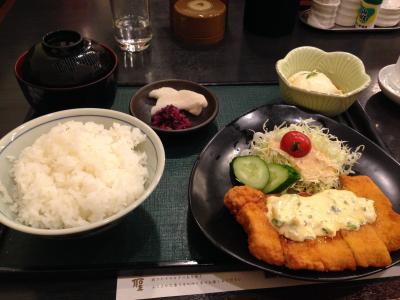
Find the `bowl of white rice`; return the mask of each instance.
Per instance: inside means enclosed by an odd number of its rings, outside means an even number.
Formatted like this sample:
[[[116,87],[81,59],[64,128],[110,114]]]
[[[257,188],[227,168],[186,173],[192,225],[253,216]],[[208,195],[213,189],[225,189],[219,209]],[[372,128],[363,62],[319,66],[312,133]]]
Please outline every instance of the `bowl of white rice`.
[[[84,108],[60,111],[34,119],[14,129],[0,140],[0,223],[19,231],[31,234],[51,236],[62,236],[78,234],[105,226],[125,216],[146,200],[159,183],[165,166],[165,152],[160,139],[150,127],[140,120],[125,113],[103,109]]]

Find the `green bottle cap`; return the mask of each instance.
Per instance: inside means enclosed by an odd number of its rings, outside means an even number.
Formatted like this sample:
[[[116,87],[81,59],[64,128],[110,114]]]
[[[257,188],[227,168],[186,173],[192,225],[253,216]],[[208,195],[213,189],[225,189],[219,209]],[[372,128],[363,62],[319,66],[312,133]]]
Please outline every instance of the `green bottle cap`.
[[[378,5],[382,4],[383,0],[363,0],[364,2],[369,4]]]

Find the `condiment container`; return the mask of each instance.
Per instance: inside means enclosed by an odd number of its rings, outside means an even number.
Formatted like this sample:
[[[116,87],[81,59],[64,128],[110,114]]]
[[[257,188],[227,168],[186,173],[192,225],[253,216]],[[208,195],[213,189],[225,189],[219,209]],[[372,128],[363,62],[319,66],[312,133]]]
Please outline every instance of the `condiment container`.
[[[358,28],[373,28],[379,11],[379,8],[382,2],[382,0],[361,0],[360,8],[357,15],[355,26]]]
[[[179,0],[169,0],[169,8],[170,26],[170,27],[172,31],[174,27],[173,22],[173,15],[174,7],[175,3]],[[226,8],[226,14],[225,21],[226,25],[224,26],[227,26],[228,20],[229,2],[229,0],[220,0],[225,4]]]
[[[173,6],[172,19],[173,32],[178,39],[188,44],[197,45],[207,45],[217,43],[223,39],[225,31],[226,5],[221,0],[177,0]]]

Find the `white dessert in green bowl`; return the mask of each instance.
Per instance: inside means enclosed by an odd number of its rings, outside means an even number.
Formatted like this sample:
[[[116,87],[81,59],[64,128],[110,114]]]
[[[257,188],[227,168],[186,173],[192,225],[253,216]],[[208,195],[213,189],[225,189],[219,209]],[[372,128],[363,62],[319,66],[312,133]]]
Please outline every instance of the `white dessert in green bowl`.
[[[356,101],[359,94],[370,85],[370,76],[366,73],[364,65],[360,59],[354,55],[346,52],[326,52],[320,49],[313,47],[306,46],[293,49],[282,59],[276,63],[276,70],[279,77],[279,84],[282,96],[286,102],[292,104],[318,112],[328,116],[335,116],[345,111]]]

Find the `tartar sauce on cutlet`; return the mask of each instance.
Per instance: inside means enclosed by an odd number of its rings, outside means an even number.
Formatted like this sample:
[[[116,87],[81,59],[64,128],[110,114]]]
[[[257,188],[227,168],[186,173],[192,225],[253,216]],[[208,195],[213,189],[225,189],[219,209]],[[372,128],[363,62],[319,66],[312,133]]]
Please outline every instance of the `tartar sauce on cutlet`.
[[[267,216],[270,222],[280,234],[291,240],[296,241],[312,240],[319,236],[328,236],[333,237],[340,229],[353,230],[358,230],[361,225],[375,222],[376,218],[376,213],[374,207],[374,201],[363,197],[357,197],[352,191],[329,189],[307,197],[296,194],[286,194],[279,196],[269,196],[267,202]]]

